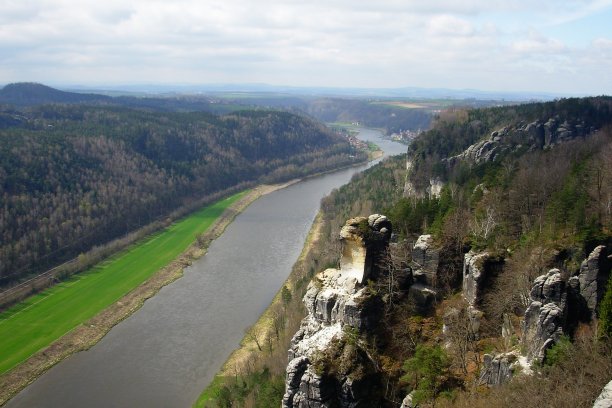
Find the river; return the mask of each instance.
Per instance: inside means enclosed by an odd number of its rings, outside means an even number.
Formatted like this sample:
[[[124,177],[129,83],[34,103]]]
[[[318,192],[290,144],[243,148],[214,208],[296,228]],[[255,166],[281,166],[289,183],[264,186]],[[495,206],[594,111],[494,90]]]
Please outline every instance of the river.
[[[332,190],[348,182],[353,174],[364,170],[371,164],[343,170],[306,180],[260,198],[235,218],[222,235],[211,244],[207,254],[187,268],[182,278],[165,287],[154,297],[146,301],[141,309],[114,327],[102,340],[89,350],[72,355],[51,369],[7,403],[6,407],[90,407],[190,407],[243,337],[244,331],[258,319],[283,283],[299,255],[322,198]],[[406,146],[382,138],[379,131],[362,128],[359,138],[379,145],[387,155],[402,154]]]

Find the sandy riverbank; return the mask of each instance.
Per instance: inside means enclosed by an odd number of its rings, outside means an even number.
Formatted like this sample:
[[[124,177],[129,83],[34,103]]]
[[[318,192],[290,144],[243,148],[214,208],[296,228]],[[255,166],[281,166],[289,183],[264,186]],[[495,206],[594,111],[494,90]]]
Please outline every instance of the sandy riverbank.
[[[242,340],[239,348],[235,350],[224,364],[221,370],[217,375],[222,376],[234,376],[236,372],[237,367],[245,367],[252,354],[259,352],[257,344],[252,337],[247,335]],[[250,332],[257,333],[258,338],[265,339],[274,336],[273,319],[273,310],[284,301],[281,294],[282,286],[267,308],[254,325],[250,328]],[[302,251],[295,264],[302,262],[314,247],[320,236],[323,225],[322,215],[318,213],[313,223],[305,241]],[[298,272],[298,268],[293,268],[291,273],[288,277],[283,286],[287,287],[291,293],[294,293],[294,287],[297,281],[302,277]]]
[[[4,405],[7,401],[53,366],[70,355],[90,348],[103,338],[114,326],[129,316],[141,307],[145,301],[153,296],[164,286],[169,284],[182,276],[184,268],[205,254],[208,247],[213,240],[219,237],[236,216],[261,196],[286,187],[300,180],[293,180],[284,184],[270,185],[262,185],[253,189],[225,210],[202,236],[185,250],[180,256],[132,291],[88,321],[80,325],[44,349],[38,352],[21,364],[0,376],[0,406]]]

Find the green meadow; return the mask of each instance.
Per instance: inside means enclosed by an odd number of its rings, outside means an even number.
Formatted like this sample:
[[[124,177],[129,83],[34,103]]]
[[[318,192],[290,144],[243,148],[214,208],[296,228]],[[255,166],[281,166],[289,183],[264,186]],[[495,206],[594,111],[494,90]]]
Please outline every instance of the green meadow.
[[[223,212],[229,206],[246,193],[242,192],[208,206],[178,221],[167,228],[148,237],[90,269],[74,276],[0,313],[0,374],[4,373],[25,360],[38,351],[46,347],[80,324],[91,318],[145,281],[157,271],[175,259],[193,243],[198,235],[205,231]]]

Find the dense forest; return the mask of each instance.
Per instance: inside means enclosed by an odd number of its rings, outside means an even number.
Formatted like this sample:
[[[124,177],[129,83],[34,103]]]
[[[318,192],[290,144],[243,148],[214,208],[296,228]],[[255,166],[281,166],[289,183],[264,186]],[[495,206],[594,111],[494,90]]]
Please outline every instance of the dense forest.
[[[566,306],[561,337],[548,349],[543,360],[534,362],[531,375],[521,375],[521,367],[511,369],[515,378],[499,377],[487,387],[485,360],[498,356],[497,369],[529,347],[524,321],[537,278],[554,268],[565,281],[584,270],[585,260],[598,245],[610,254],[612,242],[612,98],[559,99],[558,101],[509,107],[445,112],[437,117],[431,130],[420,135],[409,149],[408,155],[389,159],[362,173],[321,201],[322,234],[308,256],[297,263],[298,282],[283,290],[284,307],[274,313],[289,334],[275,334],[276,346],[256,355],[242,377],[230,378],[218,386],[216,406],[276,406],[283,396],[282,381],[286,374],[280,364],[305,311],[301,299],[306,292],[306,282],[324,268],[337,265],[339,254],[338,232],[348,217],[378,213],[389,215],[396,236],[382,267],[389,271],[376,282],[368,282],[367,293],[383,302],[383,313],[375,330],[358,331],[345,325],[343,340],[332,342],[331,348],[313,356],[317,378],[309,377],[310,384],[360,384],[362,391],[373,384],[378,393],[358,396],[372,406],[399,407],[408,393],[417,406],[457,406],[464,407],[523,406],[590,407],[612,373],[612,281],[600,282],[602,299],[593,315],[578,315],[574,306]],[[438,293],[432,303],[427,304],[393,280],[419,266],[413,262],[412,249],[418,236],[431,234],[431,251],[436,252],[436,279],[429,290]],[[473,307],[466,304],[462,283],[466,254],[485,254],[487,279],[481,282],[478,300],[478,326],[474,326]],[[610,262],[603,260],[598,273],[604,278],[610,274]],[[497,155],[487,155],[483,145],[495,147]],[[337,394],[350,401],[353,397],[339,390]],[[431,190],[432,179],[442,188]],[[311,395],[317,400],[317,387]]]
[[[0,282],[4,284],[52,266],[167,215],[173,210],[221,191],[258,182],[277,182],[365,160],[365,153],[355,151],[346,140],[313,121],[291,113],[268,111],[247,111],[221,116],[204,113],[151,112],[120,107],[85,106],[77,105],[45,105],[22,108],[4,106],[0,111],[0,184],[2,191],[0,206]]]

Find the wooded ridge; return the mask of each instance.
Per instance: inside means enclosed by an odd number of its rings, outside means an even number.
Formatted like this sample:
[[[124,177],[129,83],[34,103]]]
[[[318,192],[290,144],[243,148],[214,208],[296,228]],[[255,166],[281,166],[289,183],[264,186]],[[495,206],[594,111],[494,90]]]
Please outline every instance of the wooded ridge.
[[[492,407],[521,406],[590,407],[611,378],[612,294],[611,266],[612,232],[612,97],[596,97],[475,110],[453,110],[439,114],[431,130],[417,137],[406,156],[388,159],[355,177],[322,201],[320,237],[308,258],[298,265],[304,276],[296,285],[287,285],[286,304],[275,319],[294,332],[271,336],[269,351],[258,353],[232,377],[216,384],[216,399],[206,406],[272,406],[282,400],[284,407],[366,406],[399,407]],[[387,214],[394,234],[379,263],[370,265],[368,281],[357,283],[345,277],[360,260],[373,259],[369,251],[376,248],[365,239],[390,228],[379,214]],[[365,256],[355,256],[354,244],[346,242],[351,232],[362,233]],[[286,360],[287,348],[291,357],[286,367],[279,369],[279,360]],[[306,316],[297,329],[299,317]],[[277,385],[285,379],[284,390]]]
[[[0,108],[0,252],[0,284],[5,285],[22,277],[51,267],[90,249],[167,215],[173,210],[190,202],[243,183],[282,181],[366,160],[366,154],[353,149],[346,140],[310,119],[291,113],[272,111],[247,111],[221,116],[204,113],[151,112],[117,107],[76,105],[44,105],[22,108],[4,106]]]

